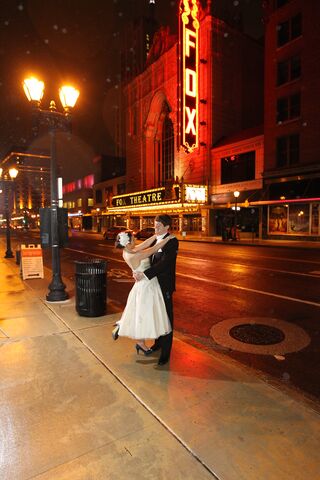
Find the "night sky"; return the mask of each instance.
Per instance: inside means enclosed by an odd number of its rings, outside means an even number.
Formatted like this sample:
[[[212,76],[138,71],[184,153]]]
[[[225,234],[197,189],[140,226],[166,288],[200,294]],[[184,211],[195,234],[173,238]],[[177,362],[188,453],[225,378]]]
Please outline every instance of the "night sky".
[[[50,99],[55,99],[59,108],[58,88],[64,81],[71,82],[80,89],[80,95],[73,121],[73,130],[81,143],[87,147],[89,156],[101,153],[113,154],[108,116],[112,118],[113,100],[108,92],[120,84],[119,43],[127,24],[147,11],[149,0],[0,0],[0,88],[2,103],[0,113],[0,159],[14,146],[26,146],[32,142],[30,127],[30,109],[21,86],[22,80],[30,73],[34,73],[45,82],[46,87],[42,107],[48,107]],[[262,35],[261,12],[260,0],[212,0],[217,14],[239,21],[240,16],[244,31],[257,38]],[[178,2],[171,0],[156,0],[156,18],[160,24],[168,25],[174,34],[177,30],[177,20]]]

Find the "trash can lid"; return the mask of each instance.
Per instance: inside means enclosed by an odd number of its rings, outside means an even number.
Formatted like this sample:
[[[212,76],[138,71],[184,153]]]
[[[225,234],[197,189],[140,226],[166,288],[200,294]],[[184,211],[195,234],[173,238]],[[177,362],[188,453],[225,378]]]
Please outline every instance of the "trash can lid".
[[[98,259],[89,259],[85,261],[75,261],[76,269],[76,273],[87,273],[91,274],[96,273],[105,273],[107,268],[107,262],[106,260]]]

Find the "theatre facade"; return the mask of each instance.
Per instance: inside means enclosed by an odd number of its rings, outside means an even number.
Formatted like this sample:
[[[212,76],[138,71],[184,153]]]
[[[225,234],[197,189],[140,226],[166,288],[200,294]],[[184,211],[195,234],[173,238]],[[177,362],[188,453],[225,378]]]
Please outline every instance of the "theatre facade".
[[[126,114],[126,193],[118,196],[114,190],[106,209],[99,212],[105,228],[115,224],[122,225],[135,229],[153,225],[155,216],[161,212],[170,214],[173,219],[173,229],[183,235],[207,236],[216,234],[218,227],[212,197],[219,189],[214,178],[215,170],[212,157],[212,145],[235,132],[252,127],[262,122],[262,73],[263,51],[261,45],[211,15],[210,9],[201,10],[198,1],[180,1],[179,10],[179,38],[172,36],[166,28],[162,28],[156,33],[149,54],[146,69],[124,87],[124,99]],[[255,79],[249,74],[252,68],[256,71]],[[233,193],[234,181],[228,187]],[[254,184],[261,187],[259,178]],[[249,69],[247,59],[252,59]]]

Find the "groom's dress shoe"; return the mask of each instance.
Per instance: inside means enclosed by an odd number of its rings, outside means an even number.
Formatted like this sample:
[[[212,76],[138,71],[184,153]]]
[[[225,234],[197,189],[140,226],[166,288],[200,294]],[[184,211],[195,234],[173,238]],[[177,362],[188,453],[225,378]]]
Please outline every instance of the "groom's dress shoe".
[[[151,352],[155,352],[159,350],[160,350],[161,347],[156,345],[153,345],[149,348],[153,351]]]
[[[158,363],[159,366],[162,366],[168,363],[169,361],[169,357],[167,358],[161,358],[160,356]]]

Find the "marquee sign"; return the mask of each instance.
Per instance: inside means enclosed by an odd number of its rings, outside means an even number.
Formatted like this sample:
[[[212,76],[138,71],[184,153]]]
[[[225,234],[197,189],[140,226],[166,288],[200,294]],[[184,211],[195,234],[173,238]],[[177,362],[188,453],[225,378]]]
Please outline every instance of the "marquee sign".
[[[136,207],[144,205],[149,205],[158,204],[167,201],[165,188],[162,187],[157,189],[145,191],[129,194],[114,196],[112,199],[112,207]]]
[[[180,0],[180,79],[181,91],[180,95],[181,135],[181,145],[185,148],[187,152],[191,152],[198,147],[198,34],[199,28],[197,0]]]

